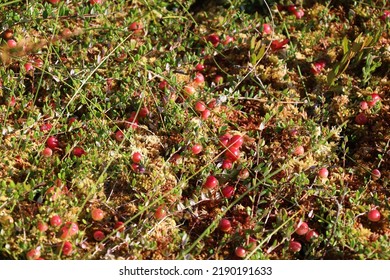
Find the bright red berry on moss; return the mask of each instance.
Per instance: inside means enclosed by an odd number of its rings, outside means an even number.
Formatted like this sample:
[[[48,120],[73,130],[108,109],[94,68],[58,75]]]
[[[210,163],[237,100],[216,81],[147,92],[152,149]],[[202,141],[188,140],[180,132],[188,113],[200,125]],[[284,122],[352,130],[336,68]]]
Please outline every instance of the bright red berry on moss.
[[[41,254],[40,249],[41,248],[36,248],[38,249],[31,249],[31,250],[27,252],[26,256],[28,260],[35,260],[39,259]]]
[[[103,220],[104,216],[104,211],[102,209],[98,208],[93,208],[91,212],[91,216],[94,221],[99,221]]]
[[[160,90],[166,90],[164,89],[168,88],[168,82],[164,80],[160,82],[158,86]]]
[[[73,222],[68,222],[61,228],[60,233],[60,238],[62,239],[66,239],[71,237],[77,234],[79,230],[77,223]]]
[[[125,229],[124,223],[120,221],[117,221],[115,224],[114,228],[118,231],[121,232],[123,232]]]
[[[54,136],[50,136],[47,140],[46,142],[46,146],[52,149],[53,150],[55,150],[57,147],[58,149],[59,143],[58,139]]]
[[[299,156],[299,155],[303,155],[305,151],[303,146],[297,146],[294,151],[294,155]]]
[[[304,10],[300,8],[298,9],[296,9],[293,13],[297,19],[301,19],[304,15]]]
[[[129,30],[133,31],[135,33],[140,33],[142,31],[143,27],[142,23],[138,22],[134,22],[129,25]]]
[[[8,41],[7,39],[7,46],[10,48],[15,48],[17,46],[17,42],[13,39],[9,39]]]
[[[102,231],[98,230],[94,232],[93,235],[94,239],[99,242],[100,241],[101,241],[105,238],[105,234]]]
[[[208,189],[211,189],[217,187],[219,182],[218,182],[217,178],[211,175],[209,176],[208,176],[204,184],[204,187]]]
[[[381,172],[377,169],[373,169],[371,173],[372,177],[374,180],[378,180],[381,176]]]
[[[368,103],[365,101],[361,101],[360,104],[360,108],[363,110],[367,110],[368,108]]]
[[[244,258],[245,257],[247,252],[246,251],[243,247],[240,246],[236,248],[235,251],[235,255],[240,258]]]
[[[287,44],[289,41],[289,39],[285,39],[283,40],[279,40],[281,41],[275,40],[274,39],[271,43],[271,47],[270,45],[272,51],[275,51],[283,49]]]
[[[225,46],[233,42],[234,41],[234,37],[228,35],[227,34],[225,38],[222,43],[224,46]]]
[[[305,222],[300,222],[297,226],[295,232],[299,235],[304,235],[309,231],[309,227],[307,223]]]
[[[381,16],[380,17],[381,20],[384,21],[389,20],[390,18],[390,12],[389,10],[385,10]]]
[[[52,149],[48,147],[47,147],[42,151],[42,155],[45,157],[51,157],[53,153]]]
[[[231,160],[233,162],[237,161],[240,157],[240,152],[239,148],[233,146],[229,148],[225,151],[225,154],[226,158]]]
[[[41,232],[44,232],[48,230],[48,224],[42,221],[38,221],[37,225],[37,229]]]
[[[316,238],[320,235],[314,230],[310,230],[306,233],[305,238],[305,240],[308,242],[315,238]]]
[[[204,74],[202,74],[199,72],[198,71],[195,75],[194,82],[196,85],[200,85],[204,83],[205,79],[203,75]]]
[[[194,144],[196,145],[193,145],[191,149],[193,154],[196,155],[202,152],[203,149],[202,145],[198,144]]]
[[[324,178],[324,179],[328,177],[329,173],[328,169],[326,168],[321,168],[318,173],[318,175],[320,178]]]
[[[230,198],[234,195],[235,190],[233,186],[227,186],[225,187],[221,190],[224,197],[229,199]]]
[[[202,64],[200,63],[196,65],[195,68],[196,71],[203,71],[205,68],[206,67]]]
[[[231,226],[231,222],[227,219],[226,218],[222,218],[219,223],[218,227],[221,231],[225,232],[229,232],[232,228]]]
[[[156,210],[154,215],[156,219],[160,220],[166,217],[167,216],[167,212],[164,206],[159,206]]]
[[[115,132],[115,137],[116,141],[121,142],[124,140],[125,136],[123,132],[124,131],[119,130]]]
[[[228,159],[224,159],[222,163],[222,169],[228,170],[232,168],[233,167],[233,163],[232,160]]]
[[[206,109],[205,110],[201,112],[201,119],[204,120],[208,119],[208,117],[209,117],[211,113],[210,110]]]
[[[148,116],[149,114],[150,113],[148,108],[147,107],[143,107],[139,110],[139,114],[138,115],[140,118],[144,118]]]
[[[271,34],[272,32],[272,28],[270,24],[266,23],[264,23],[263,26],[263,34]]]
[[[368,212],[367,216],[370,221],[375,222],[379,221],[381,219],[381,215],[379,211],[376,209],[372,209]]]
[[[363,125],[367,124],[368,120],[368,119],[364,113],[359,113],[355,118],[355,120],[356,124],[361,125]]]
[[[368,106],[371,107],[375,106],[376,103],[381,100],[380,96],[378,94],[374,93],[372,94],[371,94],[368,101],[367,102]]]
[[[79,147],[75,147],[73,150],[73,154],[77,157],[80,157],[84,155],[85,154],[86,154],[85,150],[83,148]]]
[[[242,146],[244,141],[242,136],[240,135],[234,135],[230,140],[228,144],[229,148],[230,147],[240,148]]]
[[[230,140],[233,137],[228,133],[226,133],[220,137],[219,140],[222,147],[228,147],[228,144]]]
[[[195,105],[195,110],[198,112],[203,112],[206,108],[206,106],[204,102],[202,101],[197,101]]]
[[[73,249],[73,246],[71,242],[70,241],[66,241],[63,243],[62,250],[62,254],[66,255],[64,256],[68,256],[72,253]]]
[[[50,220],[50,225],[54,227],[57,227],[61,225],[62,224],[62,220],[60,216],[59,215],[55,215],[51,217]]]
[[[210,34],[212,35],[207,36],[206,40],[212,43],[214,47],[217,47],[219,44],[220,40],[219,36],[215,34]]]
[[[300,242],[294,241],[290,241],[289,245],[289,249],[293,252],[299,252],[301,250],[302,246]]]
[[[142,159],[142,154],[139,152],[135,152],[132,156],[132,161],[135,163],[140,163]]]
[[[321,60],[314,62],[311,67],[310,72],[311,70],[312,74],[317,75],[321,73],[322,72],[326,65],[326,61],[324,60]]]

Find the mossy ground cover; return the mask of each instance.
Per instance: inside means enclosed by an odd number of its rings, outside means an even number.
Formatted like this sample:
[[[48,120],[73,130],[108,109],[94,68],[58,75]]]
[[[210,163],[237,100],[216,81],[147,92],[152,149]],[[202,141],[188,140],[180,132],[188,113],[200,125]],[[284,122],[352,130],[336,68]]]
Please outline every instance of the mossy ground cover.
[[[48,1],[1,1],[0,40],[0,258],[6,259],[280,259],[390,259],[389,157],[390,153],[389,78],[390,47],[389,38],[390,15],[385,1],[242,1],[123,1],[67,1],[52,4]],[[368,212],[376,208],[381,215],[378,221],[369,220]],[[297,229],[304,221],[309,229]],[[57,215],[61,218],[58,225],[52,217]],[[102,218],[95,213],[96,208],[102,210]]]

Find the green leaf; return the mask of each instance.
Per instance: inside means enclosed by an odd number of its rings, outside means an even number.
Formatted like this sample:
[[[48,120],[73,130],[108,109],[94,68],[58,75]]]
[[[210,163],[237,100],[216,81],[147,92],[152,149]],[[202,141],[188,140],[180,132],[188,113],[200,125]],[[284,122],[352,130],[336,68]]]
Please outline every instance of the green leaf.
[[[344,37],[342,41],[343,52],[345,56],[345,53],[346,55],[349,50],[349,39],[348,41],[347,37]]]

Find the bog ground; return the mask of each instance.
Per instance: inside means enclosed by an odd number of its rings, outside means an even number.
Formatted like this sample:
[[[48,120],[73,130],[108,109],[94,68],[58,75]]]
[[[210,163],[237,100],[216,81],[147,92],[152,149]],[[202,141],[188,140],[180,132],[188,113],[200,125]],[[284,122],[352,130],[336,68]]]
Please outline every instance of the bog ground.
[[[390,9],[386,0],[348,1],[295,1],[232,0],[204,1],[103,1],[43,1],[2,0],[0,4],[0,218],[0,259],[386,259],[390,259],[389,196],[390,116],[389,111]]]

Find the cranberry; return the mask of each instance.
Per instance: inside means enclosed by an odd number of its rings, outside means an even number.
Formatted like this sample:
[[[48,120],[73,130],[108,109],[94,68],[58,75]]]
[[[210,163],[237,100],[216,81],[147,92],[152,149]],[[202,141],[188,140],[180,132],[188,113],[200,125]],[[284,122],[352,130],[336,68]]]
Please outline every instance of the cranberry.
[[[124,131],[119,130],[115,132],[115,137],[116,141],[121,142],[124,140],[125,136],[123,132]]]
[[[100,241],[101,241],[105,238],[105,234],[102,231],[98,230],[94,232],[93,235],[94,239],[99,242]]]
[[[119,232],[123,232],[125,229],[124,223],[120,221],[117,221],[115,224],[114,228]]]
[[[195,68],[196,71],[203,71],[205,68],[206,67],[202,64],[200,63],[196,65]]]
[[[314,238],[316,238],[320,235],[314,230],[310,230],[306,233],[305,238],[307,242],[308,240],[308,242],[312,240]]]
[[[303,146],[297,146],[294,151],[294,155],[300,156],[298,155],[303,155],[305,151]]]
[[[79,147],[75,147],[73,150],[73,154],[77,157],[80,157],[84,155],[85,153],[86,155],[86,153],[83,148]]]
[[[381,172],[377,169],[373,169],[375,170],[372,170],[371,174],[373,179],[376,180],[378,180],[381,176]]]
[[[35,260],[39,259],[41,254],[40,249],[40,248],[36,249],[31,249],[31,250],[27,252],[26,256],[28,260]]]
[[[50,225],[54,227],[57,227],[61,225],[62,224],[62,220],[60,216],[59,215],[55,215],[51,217],[50,220]]]
[[[98,208],[94,208],[91,212],[91,216],[94,221],[101,221],[104,217],[104,211]]]
[[[73,249],[73,246],[71,242],[67,241],[66,240],[63,244],[62,251],[63,254],[67,256],[68,256],[72,253]]]
[[[168,82],[164,80],[160,82],[158,86],[160,90],[166,90],[164,89],[168,88]]]
[[[303,9],[298,9],[293,12],[293,13],[297,19],[301,19],[304,15],[304,13]]]
[[[137,33],[137,34],[141,32],[143,28],[143,27],[142,23],[138,22],[133,22],[133,23],[129,25],[129,30],[135,32],[133,33]]]
[[[159,206],[156,210],[154,215],[156,219],[160,220],[166,217],[167,216],[167,212],[164,206]]]
[[[140,109],[139,112],[138,116],[141,118],[144,118],[148,116],[150,112],[149,111],[147,107],[144,107]]]
[[[360,108],[363,110],[367,110],[368,108],[368,103],[365,101],[361,101],[360,104]]]
[[[356,124],[361,125],[363,125],[367,124],[368,120],[368,119],[364,113],[359,113],[355,118],[355,120]]]
[[[219,36],[215,34],[210,34],[212,35],[207,36],[206,40],[212,43],[214,47],[217,47],[220,41],[220,40]]]
[[[200,153],[200,151],[201,153],[203,149],[202,145],[198,144],[195,144],[191,149],[193,154],[196,155]]]
[[[270,34],[272,33],[272,29],[270,24],[266,23],[264,23],[263,26],[263,33],[266,34]]]
[[[371,100],[367,101],[368,106],[371,107],[375,106],[376,103],[381,99],[379,95],[375,93],[374,93],[370,95],[370,99]]]
[[[17,42],[13,39],[9,39],[8,41],[7,39],[7,46],[10,48],[15,48],[17,46]]]
[[[132,156],[132,161],[135,163],[140,163],[142,159],[142,154],[139,152],[135,152]]]
[[[239,148],[235,147],[231,146],[233,147],[228,148],[225,153],[226,158],[231,160],[232,162],[237,161],[240,157],[240,152]]]
[[[296,241],[290,241],[289,245],[289,249],[294,252],[299,252],[301,249],[302,248],[301,243],[300,243]]]
[[[219,183],[216,177],[215,177],[211,175],[209,176],[208,176],[205,183],[204,182],[204,187],[208,189],[211,189],[217,187]]]
[[[211,114],[210,110],[206,109],[205,110],[201,112],[201,118],[202,120],[206,120],[210,115]]]
[[[318,173],[318,176],[322,178],[327,178],[329,174],[328,169],[326,168],[321,168]]]
[[[44,157],[51,157],[53,153],[52,149],[48,147],[47,147],[43,149],[42,154]]]
[[[289,39],[283,39],[285,40],[277,41],[279,40],[274,40],[271,42],[271,46],[270,46],[272,51],[275,51],[283,49],[285,46],[289,41]]]
[[[197,72],[194,79],[194,83],[197,85],[200,85],[204,83],[205,79],[203,75],[204,74],[202,74],[199,72]]]
[[[198,112],[204,112],[202,111],[206,110],[206,106],[204,102],[202,101],[197,101],[195,105],[195,110]]]
[[[55,150],[57,147],[58,149],[59,143],[58,139],[54,136],[50,136],[47,140],[46,142],[46,146],[52,149],[53,150]]]
[[[233,42],[234,41],[234,37],[227,35],[226,36],[223,42],[221,43],[225,46]]]
[[[48,224],[42,221],[38,221],[37,225],[37,229],[41,232],[44,232],[48,230]]]
[[[227,170],[231,169],[233,166],[233,164],[232,160],[228,159],[224,159],[222,163],[222,169],[226,169]]]
[[[381,219],[381,215],[379,211],[376,209],[372,209],[368,212],[367,216],[370,221],[375,222],[379,221]]]
[[[230,198],[234,195],[235,190],[233,186],[227,186],[222,189],[222,193],[224,197],[229,199]]]
[[[305,222],[300,222],[297,227],[295,231],[298,235],[304,235],[308,232],[309,228],[308,224]]]
[[[233,137],[228,133],[227,133],[223,135],[219,138],[220,144],[221,142],[222,147],[228,147],[228,144],[230,140]]]
[[[236,248],[235,251],[235,255],[240,258],[244,258],[245,257],[247,252],[246,251],[243,247],[240,246]]]
[[[227,219],[226,218],[222,218],[219,223],[218,227],[221,231],[225,232],[229,232],[232,228],[231,226],[231,222]]]
[[[68,222],[61,228],[60,232],[61,232],[60,238],[62,239],[66,239],[73,236],[77,234],[79,229],[77,223],[72,222]]]
[[[230,140],[228,144],[229,148],[230,147],[240,148],[242,145],[244,141],[242,136],[240,135],[234,135]]]
[[[386,20],[390,19],[390,12],[389,10],[385,10],[381,16],[380,15],[380,19],[383,21],[387,21]]]

